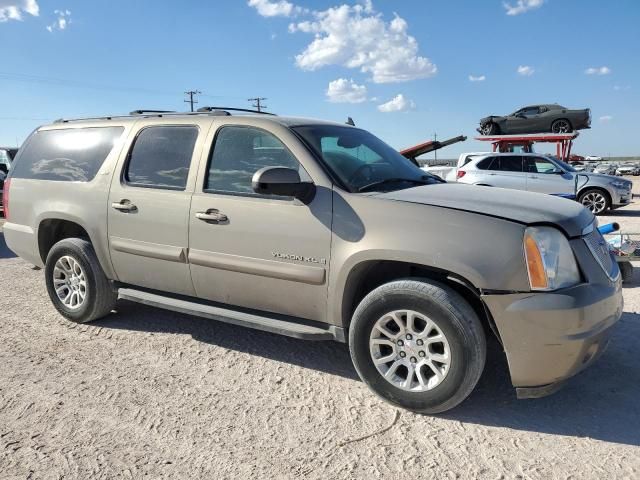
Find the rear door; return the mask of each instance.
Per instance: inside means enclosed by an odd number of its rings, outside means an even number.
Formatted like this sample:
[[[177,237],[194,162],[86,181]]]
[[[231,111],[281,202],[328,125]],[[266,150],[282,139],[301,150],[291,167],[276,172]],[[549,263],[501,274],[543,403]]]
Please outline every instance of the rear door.
[[[524,190],[526,189],[526,176],[523,170],[523,163],[521,155],[502,155],[493,157],[490,163],[486,163],[486,183],[491,186],[505,188]],[[483,162],[487,162],[486,158]]]
[[[202,142],[212,121],[206,117],[175,121],[169,125],[159,120],[147,120],[138,128],[126,154],[120,159],[117,170],[113,177],[109,198],[108,230],[110,252],[115,272],[121,282],[158,290],[195,296],[187,260],[189,209]]]
[[[575,185],[574,176],[570,173],[565,172],[561,173],[556,173],[561,171],[554,163],[543,157],[529,156],[524,156],[527,173],[527,190],[540,193],[560,195],[569,195],[574,193]]]
[[[331,186],[305,147],[287,128],[270,122],[259,128],[246,119],[230,117],[219,121],[220,125],[207,143],[212,145],[206,166],[201,164],[201,171],[191,205],[189,255],[192,277],[197,295],[201,298],[226,304],[320,321],[325,320],[326,312],[328,271],[330,255],[332,202]],[[289,197],[259,195],[253,192],[251,181],[255,171],[268,166],[282,166],[297,169],[302,179],[311,180],[316,184],[316,195],[308,205]],[[220,221],[208,221],[203,214],[220,216]]]

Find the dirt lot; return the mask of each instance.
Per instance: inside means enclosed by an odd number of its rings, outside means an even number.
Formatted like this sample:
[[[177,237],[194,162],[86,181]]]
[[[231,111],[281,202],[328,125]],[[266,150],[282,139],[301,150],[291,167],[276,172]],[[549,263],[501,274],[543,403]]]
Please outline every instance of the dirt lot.
[[[640,472],[640,370],[638,342],[640,335],[640,281],[625,288],[625,313],[609,349],[600,361],[553,396],[537,400],[516,401],[499,348],[494,343],[484,375],[473,395],[456,410],[441,416],[423,416],[397,410],[375,398],[357,378],[344,345],[300,341],[127,303],[120,304],[117,313],[90,325],[77,326],[64,321],[51,306],[46,295],[42,273],[9,253],[0,234],[0,447],[0,478],[9,478],[481,478],[639,478]],[[640,232],[640,204],[620,212],[611,218]]]

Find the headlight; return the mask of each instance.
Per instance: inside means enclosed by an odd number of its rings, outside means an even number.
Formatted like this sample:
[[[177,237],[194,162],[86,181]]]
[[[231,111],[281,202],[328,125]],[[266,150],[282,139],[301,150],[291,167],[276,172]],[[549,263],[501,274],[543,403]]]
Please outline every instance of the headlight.
[[[549,291],[571,286],[580,282],[580,276],[573,252],[566,237],[557,229],[550,227],[530,227],[525,230],[524,241],[524,248],[530,285],[532,290]]]
[[[627,182],[623,181],[613,181],[609,184],[616,188],[621,189],[626,189],[627,187]]]

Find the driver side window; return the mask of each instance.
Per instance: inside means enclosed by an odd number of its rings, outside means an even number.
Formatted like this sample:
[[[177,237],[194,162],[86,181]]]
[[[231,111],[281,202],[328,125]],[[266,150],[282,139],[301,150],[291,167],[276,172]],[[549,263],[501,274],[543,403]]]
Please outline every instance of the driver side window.
[[[548,173],[552,173],[558,170],[555,164],[546,159],[538,157],[527,157],[527,171],[530,173],[540,173],[544,174]]]
[[[218,131],[210,158],[208,171],[204,187],[205,191],[259,196],[252,189],[252,180],[254,173],[264,167],[273,167],[277,166],[290,168],[298,170],[302,179],[310,179],[296,158],[281,141],[272,134],[259,128],[240,126],[224,126]]]

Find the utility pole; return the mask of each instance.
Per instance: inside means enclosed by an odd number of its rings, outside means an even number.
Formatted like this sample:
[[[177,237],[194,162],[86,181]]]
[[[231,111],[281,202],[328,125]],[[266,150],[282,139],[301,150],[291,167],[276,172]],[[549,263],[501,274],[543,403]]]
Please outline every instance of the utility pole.
[[[196,100],[194,100],[194,96],[196,96],[202,93],[201,91],[197,90],[191,90],[189,91],[183,92],[190,97],[189,98],[184,100],[185,103],[189,103],[190,105],[190,111],[194,113],[194,104],[196,104],[199,102]]]
[[[434,164],[437,164],[437,150],[438,149],[434,150]],[[434,132],[433,137],[434,140],[432,141],[436,142],[437,140],[437,133]]]
[[[248,101],[252,103],[253,101],[252,106],[257,109],[258,112],[261,112],[263,108],[264,109],[269,108],[261,103],[268,99],[264,97],[257,97],[255,98],[249,98]]]

